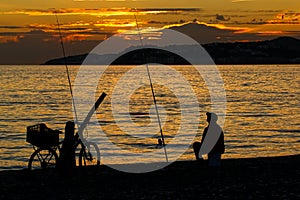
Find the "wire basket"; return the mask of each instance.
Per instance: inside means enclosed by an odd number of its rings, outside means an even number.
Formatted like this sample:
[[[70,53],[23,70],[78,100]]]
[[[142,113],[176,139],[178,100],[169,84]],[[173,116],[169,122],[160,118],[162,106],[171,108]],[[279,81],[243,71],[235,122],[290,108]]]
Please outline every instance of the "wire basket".
[[[26,142],[27,142],[35,146],[40,147],[48,146],[50,147],[59,145],[59,135],[60,131],[56,130],[53,130],[47,127],[46,124],[42,123],[31,126],[28,126],[27,129]]]

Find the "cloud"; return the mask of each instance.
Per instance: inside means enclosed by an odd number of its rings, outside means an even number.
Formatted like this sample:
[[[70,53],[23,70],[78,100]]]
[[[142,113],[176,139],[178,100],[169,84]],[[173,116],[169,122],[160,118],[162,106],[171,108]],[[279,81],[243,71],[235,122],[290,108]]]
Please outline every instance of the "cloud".
[[[233,0],[230,2],[235,3],[248,2],[253,2],[255,0]]]
[[[282,12],[278,14],[274,17],[274,19],[268,21],[269,24],[300,24],[300,14],[299,12],[295,12],[291,11],[289,12]]]
[[[67,46],[69,46],[69,55],[82,53],[86,53],[91,46],[115,33],[119,33],[126,29],[135,29],[136,23],[133,15],[137,15],[140,27],[169,28],[179,30],[194,38],[201,43],[221,42],[249,40],[259,40],[284,34],[291,35],[300,34],[296,31],[291,33],[292,29],[282,30],[271,28],[263,29],[268,26],[283,24],[289,28],[288,24],[300,24],[300,16],[299,12],[276,10],[246,10],[247,6],[243,9],[233,10],[222,10],[222,13],[214,14],[214,12],[208,12],[199,8],[141,8],[137,9],[127,8],[99,8],[91,9],[75,8],[53,9],[29,9],[1,12],[3,18],[9,19],[10,15],[15,15],[24,17],[23,21],[27,21],[28,25],[16,26],[20,24],[4,25],[0,25],[0,54],[7,55],[4,51],[4,47],[10,49],[13,45],[18,55],[23,55],[22,44],[29,49],[36,49],[38,44],[47,49],[48,44],[50,49],[54,49],[57,44],[58,38],[58,33],[57,26],[54,15],[57,14],[61,20],[60,28]],[[20,56],[20,63],[22,63],[21,58],[27,62],[30,58],[37,63],[45,61],[45,55],[49,58],[57,57],[61,57],[60,53],[56,54],[50,50],[49,52],[42,50],[37,52],[37,58],[28,55],[28,58]],[[44,21],[41,23],[30,23],[32,19],[36,20],[38,18],[33,16],[42,16],[38,21],[46,19],[44,16],[52,16],[53,20],[48,24]],[[150,39],[159,39],[160,35],[151,35],[148,30],[143,29],[143,37]],[[201,19],[202,23],[195,20],[193,24],[189,21],[195,18]],[[256,28],[254,29],[246,28],[247,26]],[[30,40],[33,46],[28,45]],[[86,48],[81,46],[86,43]],[[245,1],[233,1],[236,3]],[[29,52],[24,51],[24,55]],[[42,51],[44,55],[39,55]],[[12,59],[14,62],[19,60]]]
[[[226,21],[224,16],[222,15],[216,14],[216,19],[222,21]]]
[[[162,29],[151,29],[133,30],[119,39],[132,39],[139,40],[136,34],[140,34],[144,40],[152,40],[159,44],[159,39],[164,36],[164,28],[169,28],[178,31],[187,35],[199,42],[201,44],[220,42],[253,41],[272,39],[279,36],[286,35],[294,36],[298,38],[300,37],[300,31],[285,31],[267,30],[254,28],[252,29],[244,27],[231,27],[227,25],[213,24],[209,24],[202,22],[196,21],[194,22],[187,22],[179,24],[175,24],[166,26]],[[59,42],[59,36],[57,32],[47,32],[47,26],[44,26],[45,30],[34,30],[27,32],[0,32],[0,41],[4,42],[0,46],[1,64],[38,64],[43,63],[48,60],[54,58],[62,57],[61,48]],[[88,53],[97,45],[102,41],[98,39],[90,39],[92,38],[96,38],[102,35],[103,39],[109,34],[109,32],[98,30],[99,31],[85,29],[76,31],[75,29],[71,32],[67,32],[63,33],[64,39],[64,43],[67,55],[76,55]]]
[[[139,2],[143,2],[147,0],[72,0],[75,2],[124,2],[128,1]]]
[[[210,24],[202,22],[197,21],[192,23],[191,22],[182,24],[177,24],[166,26],[164,28],[170,28],[183,33],[191,37],[201,44],[213,43],[218,42],[225,42],[248,41],[252,41],[265,40],[272,39],[279,36],[288,35],[300,37],[295,34],[289,31],[280,31],[282,32],[274,31],[265,31],[262,29],[242,27],[231,27],[227,25],[214,24]]]
[[[19,26],[9,26],[5,25],[3,26],[4,25],[0,26],[0,29],[18,29],[23,28],[25,27]]]
[[[133,15],[143,15],[176,14],[186,12],[197,12],[202,9],[196,8],[141,8],[137,9],[127,8],[98,8],[92,9],[74,8],[56,9],[53,8],[49,9],[27,9],[3,12],[0,12],[3,15],[18,15],[20,14],[30,16],[54,16],[56,13],[60,19],[65,15],[80,15],[71,19],[81,19],[83,20],[64,22],[60,23],[60,29],[66,39],[71,40],[80,39],[95,40],[100,38],[100,40],[113,34],[126,29],[131,29],[136,27],[136,22]],[[46,24],[38,23],[29,23],[28,25],[20,26],[0,26],[0,29],[7,29],[13,34],[21,31],[28,32],[32,30],[43,30],[41,31],[52,33],[52,35],[57,35],[58,28],[53,17],[53,23]],[[160,24],[158,21],[147,22],[150,20],[148,18],[144,22],[142,17],[138,24],[143,27],[150,23],[157,26],[173,23],[179,23],[177,22],[164,22]],[[5,42],[12,40],[11,36],[5,36],[0,41]],[[17,41],[16,37],[13,41]],[[122,18],[117,17],[122,15]],[[88,17],[93,16],[94,18]]]
[[[38,30],[34,30],[36,31],[24,32],[18,34],[14,33],[9,36],[9,33],[0,35],[0,40],[6,40],[6,42],[1,43],[0,48],[1,60],[1,64],[39,64],[43,63],[48,60],[53,58],[62,57],[62,52],[58,36],[54,36],[50,33]],[[86,53],[92,50],[100,41],[92,40],[84,40],[83,36],[84,35],[77,36],[74,34],[66,36],[64,43],[67,55],[71,55],[82,54]],[[81,37],[74,40],[69,40],[69,37]],[[83,40],[77,40],[82,38]]]
[[[24,15],[33,16],[45,16],[57,14],[62,15],[82,15],[103,16],[110,16],[131,14],[131,9],[123,8],[106,8],[94,9],[74,8],[70,8],[58,9],[52,8],[50,9],[27,9],[11,11],[1,12],[0,14],[5,15],[24,14]]]
[[[148,24],[154,24],[168,26],[166,25],[179,24],[183,24],[187,22],[187,21],[180,19],[182,20],[176,21],[158,21],[152,20],[145,22]]]
[[[216,14],[216,20],[223,21],[229,21],[230,19],[231,18],[224,19],[226,18],[222,15]]]
[[[197,8],[142,8],[140,9],[135,9],[138,11],[157,11],[172,12],[198,12],[202,10],[203,9]]]
[[[38,23],[29,23],[28,25],[20,26],[0,26],[0,29],[11,32],[12,35],[15,31],[17,35],[19,31],[28,32],[32,30],[40,30],[51,33],[53,35],[57,35],[58,29],[54,16],[55,15],[62,19],[64,18],[60,24],[60,29],[64,36],[67,40],[84,39],[91,40],[102,39],[126,29],[131,29],[136,27],[136,22],[133,15],[156,15],[174,14],[190,12],[198,12],[202,9],[196,8],[141,8],[137,9],[129,8],[97,8],[93,9],[81,8],[67,8],[57,9],[52,8],[48,9],[28,9],[0,12],[0,15],[7,17],[4,15],[24,15],[28,17],[28,21],[32,20],[31,16],[53,16],[53,23],[46,24]],[[178,22],[164,22],[160,23],[157,21],[148,22],[150,18],[145,18],[141,17],[138,23],[140,27],[144,27],[149,23],[155,26],[163,25]],[[9,36],[3,36],[0,42],[6,42],[12,40],[11,35]],[[63,16],[71,16],[74,15],[71,19]],[[83,19],[77,21],[72,19]],[[13,41],[17,41],[16,37]],[[73,21],[67,21],[66,19],[71,20]]]
[[[131,8],[98,8],[94,9],[80,8],[69,8],[59,9],[52,8],[48,9],[28,9],[18,10],[12,11],[0,12],[0,14],[5,15],[22,14],[32,16],[44,16],[57,14],[62,15],[80,15],[103,16],[121,16],[137,14],[137,15],[142,14],[140,15],[151,14],[168,14],[186,12],[197,12],[201,10],[202,9],[196,8],[143,8],[139,9]]]

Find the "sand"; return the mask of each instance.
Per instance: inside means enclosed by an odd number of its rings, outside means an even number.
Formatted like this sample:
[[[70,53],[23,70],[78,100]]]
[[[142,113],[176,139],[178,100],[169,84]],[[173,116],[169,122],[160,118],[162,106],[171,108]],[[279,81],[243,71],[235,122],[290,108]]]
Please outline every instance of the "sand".
[[[40,199],[44,200],[51,199],[268,199],[300,199],[300,155],[273,157],[263,158],[231,159],[222,159],[222,167],[218,169],[207,168],[207,162],[199,163],[196,161],[179,161],[172,164],[165,169],[143,174],[133,174],[121,172],[112,169],[105,166],[78,168],[70,175],[60,174],[55,170],[43,170],[29,171],[25,170],[13,171],[4,171],[0,172],[0,181],[1,187],[0,199]]]

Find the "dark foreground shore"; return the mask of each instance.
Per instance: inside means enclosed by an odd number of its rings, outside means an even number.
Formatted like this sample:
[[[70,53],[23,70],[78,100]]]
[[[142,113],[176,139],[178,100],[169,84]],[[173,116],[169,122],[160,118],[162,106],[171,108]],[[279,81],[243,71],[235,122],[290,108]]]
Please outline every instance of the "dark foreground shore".
[[[206,166],[206,163],[198,163],[195,161],[179,161],[172,164],[163,170],[142,174],[132,174],[116,171],[105,166],[95,167],[86,167],[83,169],[76,169],[72,176],[60,175],[55,170],[45,170],[29,172],[27,170],[15,171],[4,171],[0,172],[0,189],[1,187],[0,199],[40,199],[44,200],[49,199],[262,199],[300,199],[300,155],[290,156],[262,158],[240,159],[227,159],[222,161],[222,168],[218,169],[211,169]]]

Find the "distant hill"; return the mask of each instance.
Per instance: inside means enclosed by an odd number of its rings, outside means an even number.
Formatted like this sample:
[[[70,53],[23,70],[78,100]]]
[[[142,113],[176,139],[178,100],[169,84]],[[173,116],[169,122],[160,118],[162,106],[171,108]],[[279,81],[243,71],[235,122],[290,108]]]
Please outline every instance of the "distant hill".
[[[290,37],[281,37],[276,39],[272,40],[257,42],[247,42],[225,43],[217,43],[204,45],[204,47],[214,60],[218,64],[300,64],[300,40]]]
[[[202,45],[210,55],[216,64],[300,64],[300,40],[290,37],[279,37],[279,38],[271,40],[256,42],[245,42],[223,43],[211,43]],[[151,47],[152,48],[146,48],[142,50],[130,51],[118,58],[111,64],[120,65],[128,65],[133,64],[135,65],[149,63],[156,63],[172,65],[173,64],[189,64],[187,61],[176,54]],[[61,58],[50,60],[45,63],[47,65],[58,65],[65,64],[65,62],[70,65],[81,65],[88,54],[70,56],[65,59]],[[98,64],[107,63],[107,59],[116,57],[118,55],[96,55],[90,55],[90,57],[93,62],[88,64]],[[187,53],[193,51],[193,46],[186,46],[177,46],[174,48]],[[205,64],[203,63],[195,63],[198,64]]]

